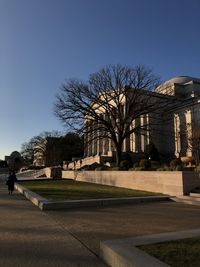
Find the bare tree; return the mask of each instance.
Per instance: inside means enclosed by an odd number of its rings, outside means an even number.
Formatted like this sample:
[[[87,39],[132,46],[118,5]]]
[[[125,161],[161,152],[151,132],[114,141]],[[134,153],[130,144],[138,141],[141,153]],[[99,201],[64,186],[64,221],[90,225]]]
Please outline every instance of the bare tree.
[[[32,164],[33,162],[34,156],[33,141],[33,137],[30,141],[26,142],[24,142],[21,146],[21,150],[20,152],[22,156],[27,164]]]
[[[87,83],[76,79],[72,79],[63,84],[60,92],[57,96],[54,108],[55,114],[66,126],[74,130],[80,130],[88,136],[90,141],[97,138],[110,138],[116,150],[116,163],[118,167],[121,162],[123,141],[133,133],[144,133],[149,130],[147,123],[142,125],[133,122],[147,114],[151,115],[152,121],[160,115],[162,109],[163,113],[165,108],[171,105],[173,97],[165,95],[158,94],[152,91],[160,84],[160,79],[153,74],[152,70],[142,66],[129,67],[118,65],[110,65],[91,75]]]

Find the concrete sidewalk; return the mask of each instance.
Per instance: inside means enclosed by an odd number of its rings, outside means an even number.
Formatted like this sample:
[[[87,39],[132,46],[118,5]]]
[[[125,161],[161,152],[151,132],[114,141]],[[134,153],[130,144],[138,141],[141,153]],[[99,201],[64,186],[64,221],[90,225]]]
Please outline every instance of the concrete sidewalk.
[[[169,232],[173,232],[200,228],[200,207],[196,206],[183,204],[170,201],[164,202],[144,203],[133,205],[122,205],[110,207],[94,208],[87,208],[79,210],[73,210],[45,211],[47,214],[75,236],[79,240],[95,253],[99,255],[100,242],[109,240],[122,239],[132,237],[155,234]]]
[[[48,267],[94,267],[105,267],[106,265],[83,245],[50,217],[24,198],[22,195],[15,191],[13,195],[8,195],[5,185],[0,183],[0,252],[0,267],[41,267],[49,266]]]

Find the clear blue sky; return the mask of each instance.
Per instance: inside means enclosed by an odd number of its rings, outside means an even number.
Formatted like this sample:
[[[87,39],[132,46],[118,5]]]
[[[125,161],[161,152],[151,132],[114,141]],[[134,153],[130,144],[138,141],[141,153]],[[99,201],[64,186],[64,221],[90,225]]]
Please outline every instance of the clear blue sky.
[[[178,75],[187,75],[200,77],[200,0],[79,0],[0,0],[0,158],[4,160],[4,154],[8,155],[14,150],[20,150],[21,144],[43,131],[63,130],[62,126],[58,120],[53,114],[53,104],[61,83],[66,79],[75,77],[87,80],[89,74],[98,70],[105,65],[118,63],[131,65],[142,64],[152,68],[156,74],[160,75],[163,81]]]

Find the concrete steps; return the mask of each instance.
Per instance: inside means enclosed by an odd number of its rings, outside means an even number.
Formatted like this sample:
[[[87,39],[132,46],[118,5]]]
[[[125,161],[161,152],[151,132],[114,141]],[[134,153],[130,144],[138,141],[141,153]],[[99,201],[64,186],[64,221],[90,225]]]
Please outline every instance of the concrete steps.
[[[192,191],[189,195],[192,197],[197,197],[195,198],[200,199],[200,193],[198,193],[194,192],[194,194]]]
[[[191,193],[187,196],[179,196],[171,198],[173,201],[178,202],[184,203],[187,204],[196,205],[200,206],[200,193],[192,193],[194,192]]]

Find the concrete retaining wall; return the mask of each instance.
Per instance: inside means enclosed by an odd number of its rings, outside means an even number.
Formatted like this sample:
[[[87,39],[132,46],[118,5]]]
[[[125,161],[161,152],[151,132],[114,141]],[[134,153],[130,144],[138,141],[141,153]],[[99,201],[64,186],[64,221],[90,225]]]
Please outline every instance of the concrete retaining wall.
[[[46,167],[44,170],[44,171],[46,175],[46,177],[52,177],[52,169],[50,167]]]
[[[151,192],[157,192],[171,195],[176,196],[186,194],[196,187],[200,187],[200,172],[171,172],[149,171],[83,171],[79,172],[69,171],[62,171],[62,178],[69,179],[75,179],[79,181],[110,185],[114,186],[148,191]]]
[[[50,178],[59,179],[60,179],[62,175],[62,171],[61,167],[46,167],[44,170],[46,177]]]

